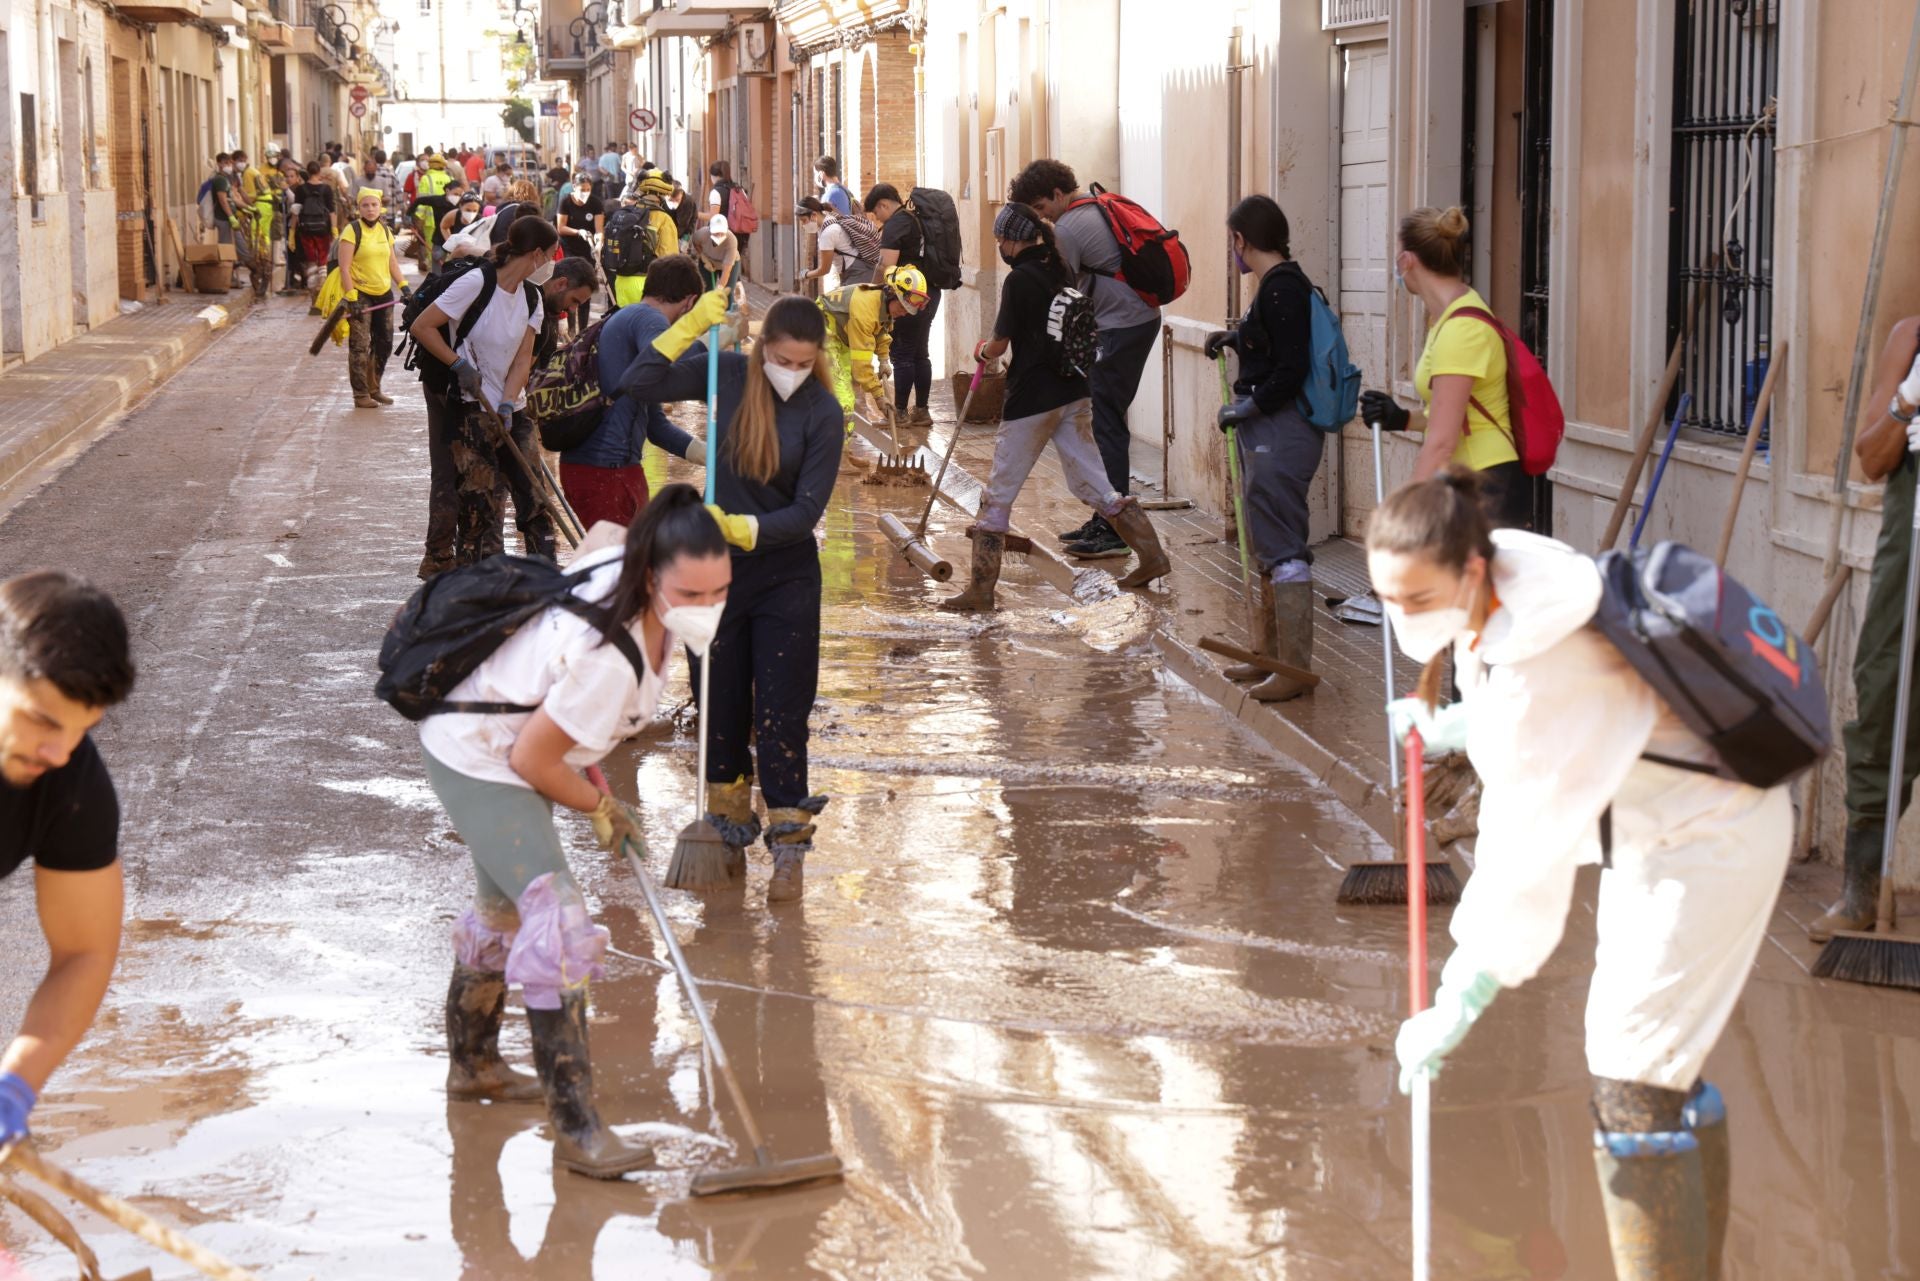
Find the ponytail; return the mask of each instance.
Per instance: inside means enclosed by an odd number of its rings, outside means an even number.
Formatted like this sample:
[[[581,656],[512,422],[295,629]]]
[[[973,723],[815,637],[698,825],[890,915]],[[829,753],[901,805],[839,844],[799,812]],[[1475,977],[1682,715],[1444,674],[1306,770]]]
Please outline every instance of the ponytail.
[[[621,576],[607,603],[608,618],[602,643],[643,615],[652,602],[653,576],[682,556],[705,557],[728,555],[728,547],[717,522],[705,508],[700,492],[685,483],[673,483],[660,488],[627,532]]]
[[[1367,552],[1385,552],[1422,557],[1455,575],[1462,572],[1474,554],[1491,563],[1496,552],[1491,537],[1491,523],[1484,507],[1480,474],[1454,464],[1427,480],[1404,486],[1386,499],[1374,512],[1367,526]],[[1424,665],[1415,694],[1431,709],[1437,706],[1448,653],[1444,648]]]

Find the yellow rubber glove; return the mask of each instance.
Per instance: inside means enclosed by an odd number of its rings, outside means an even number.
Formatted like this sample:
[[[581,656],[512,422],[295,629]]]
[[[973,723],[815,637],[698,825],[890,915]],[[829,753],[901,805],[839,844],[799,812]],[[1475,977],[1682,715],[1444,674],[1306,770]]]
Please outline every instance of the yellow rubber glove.
[[[691,309],[653,342],[654,349],[671,361],[678,360],[696,342],[705,338],[713,327],[726,322],[731,303],[730,294],[724,290],[712,290],[702,296]]]
[[[623,840],[632,842],[635,852],[643,856],[646,851],[643,837],[636,819],[632,812],[609,795],[603,793],[596,808],[589,817],[599,846],[604,850],[617,853]]]
[[[745,551],[752,551],[756,547],[758,531],[758,518],[754,515],[735,515],[727,513],[716,504],[706,504],[707,508],[719,525],[725,539],[728,543]]]

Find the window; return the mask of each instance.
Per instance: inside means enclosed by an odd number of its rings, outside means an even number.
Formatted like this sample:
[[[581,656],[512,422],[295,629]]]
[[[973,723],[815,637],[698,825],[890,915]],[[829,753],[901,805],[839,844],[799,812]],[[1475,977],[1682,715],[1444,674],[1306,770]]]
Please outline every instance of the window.
[[[83,164],[86,186],[97,189],[101,184],[100,153],[97,144],[94,74],[91,59],[82,63],[82,95],[81,99]]]
[[[433,0],[419,0],[419,13],[423,16],[431,16],[433,12]]]
[[[823,127],[826,131],[823,140],[823,152],[834,156],[841,161],[843,176],[849,172],[844,145],[844,100],[843,67],[839,62],[830,67],[828,91],[823,103]]]
[[[1693,0],[1676,18],[1669,262],[1669,342],[1678,335],[1698,290],[1701,306],[1679,387],[1693,397],[1684,425],[1719,434],[1744,435],[1770,353],[1775,179],[1773,138],[1778,71],[1776,0]]]
[[[21,130],[21,174],[22,194],[35,200],[34,218],[39,218],[37,197],[40,193],[38,166],[39,158],[39,142],[37,130],[36,101],[34,94],[21,93],[19,97]]]

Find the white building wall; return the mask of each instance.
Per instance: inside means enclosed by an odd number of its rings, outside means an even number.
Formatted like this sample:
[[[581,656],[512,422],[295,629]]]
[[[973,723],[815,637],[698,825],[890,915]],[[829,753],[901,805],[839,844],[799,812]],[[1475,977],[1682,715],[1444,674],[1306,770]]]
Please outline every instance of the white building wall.
[[[522,145],[522,138],[502,121],[502,110],[509,98],[508,77],[502,58],[503,41],[512,40],[511,5],[495,0],[380,0],[381,18],[399,24],[392,38],[396,98],[382,104],[383,123],[393,130],[384,136],[390,149],[397,146],[401,133],[412,133],[415,149],[429,145],[436,148]]]

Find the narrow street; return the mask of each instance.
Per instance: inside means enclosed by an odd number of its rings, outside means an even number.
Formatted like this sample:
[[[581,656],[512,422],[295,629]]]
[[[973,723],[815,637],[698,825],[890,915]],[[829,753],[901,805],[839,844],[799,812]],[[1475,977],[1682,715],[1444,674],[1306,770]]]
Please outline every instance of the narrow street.
[[[876,519],[922,500],[844,474],[823,530],[828,603],[812,784],[829,795],[803,903],[769,911],[760,849],[744,896],[668,895],[682,940],[778,1156],[837,1151],[850,1169],[845,1184],[701,1204],[685,1195],[699,1166],[751,1159],[630,877],[572,824],[574,869],[619,952],[593,993],[598,1099],[610,1122],[660,1143],[660,1171],[606,1184],[552,1170],[542,1107],[447,1102],[442,1016],[453,920],[471,895],[471,865],[423,777],[415,729],[371,696],[374,656],[388,619],[413,588],[425,515],[426,448],[417,394],[395,367],[393,409],[353,411],[339,351],[308,360],[305,302],[273,299],[0,523],[0,575],[46,564],[83,572],[118,598],[134,627],[140,685],[96,735],[120,788],[130,918],[109,1003],[33,1117],[43,1151],[270,1279],[308,1278],[1381,1278],[1407,1270],[1407,1106],[1395,1088],[1391,1041],[1407,1000],[1402,913],[1333,906],[1344,865],[1386,847],[1326,791],[1165,670],[1151,648],[1154,596],[1071,601],[1010,566],[997,616],[956,618],[930,608],[945,591],[890,554]],[[1920,1030],[1899,995],[1812,982],[1768,946],[1712,1068],[1738,1118],[1730,1276],[1848,1278],[1902,1275],[1920,1255],[1920,1224],[1900,1209],[1920,1179]],[[1579,1029],[1593,932],[1589,880],[1560,953],[1538,980],[1497,1003],[1435,1087],[1436,1277],[1610,1278]],[[694,809],[690,723],[661,725],[607,762],[616,789],[639,800],[658,868]],[[44,964],[24,883],[0,898],[4,1006],[19,1009]],[[80,1218],[109,1275],[148,1265],[164,1280],[190,1273],[93,1217]],[[9,1211],[0,1241],[33,1278],[72,1275],[59,1247]],[[528,1062],[525,1022],[508,1019],[507,1057]],[[1450,948],[1436,912],[1435,970]]]

